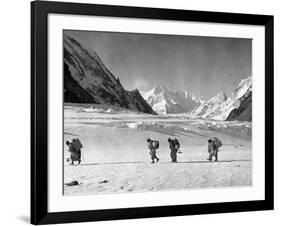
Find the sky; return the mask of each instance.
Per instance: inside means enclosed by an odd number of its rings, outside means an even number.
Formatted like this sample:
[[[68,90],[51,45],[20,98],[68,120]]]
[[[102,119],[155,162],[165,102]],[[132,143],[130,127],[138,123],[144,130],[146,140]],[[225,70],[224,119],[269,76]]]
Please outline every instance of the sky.
[[[229,95],[237,86],[241,80],[252,75],[252,39],[229,38],[194,36],[170,35],[106,32],[84,31],[74,31],[66,30],[65,32],[79,42],[87,50],[95,51],[114,76],[119,78],[124,88],[128,90],[138,89],[141,91],[147,91],[158,85],[162,85],[173,91],[179,90],[192,92],[204,99],[210,98],[222,91]]]

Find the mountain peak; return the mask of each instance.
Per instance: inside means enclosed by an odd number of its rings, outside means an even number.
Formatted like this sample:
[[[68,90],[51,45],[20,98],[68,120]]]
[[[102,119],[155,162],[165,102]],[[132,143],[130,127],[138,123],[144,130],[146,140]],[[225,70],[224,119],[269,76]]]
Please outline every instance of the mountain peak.
[[[222,97],[226,97],[226,94],[222,91],[220,92],[215,96],[217,96],[220,97],[218,96]]]
[[[241,80],[239,84],[235,90],[235,95],[236,95],[240,98],[248,89],[252,87],[252,78],[251,76],[245,79]]]
[[[226,100],[227,98],[226,94],[223,92],[221,92],[219,93],[209,100],[209,102],[212,102],[216,104],[216,103],[220,103]]]
[[[165,86],[161,85],[157,86],[152,89],[152,91],[154,94],[159,94],[165,92],[169,91],[168,90]]]
[[[199,98],[194,95],[190,95],[192,94],[188,92],[178,91],[172,91],[168,90],[165,86],[161,85],[155,87],[151,90],[147,92],[141,92],[141,94],[145,100],[149,103],[156,112],[164,114],[174,113],[185,113],[189,112],[195,107],[199,104],[201,103]]]
[[[237,88],[240,88],[242,86],[246,86],[244,85],[248,86],[252,84],[252,76],[249,76],[249,77],[242,80],[240,82]]]

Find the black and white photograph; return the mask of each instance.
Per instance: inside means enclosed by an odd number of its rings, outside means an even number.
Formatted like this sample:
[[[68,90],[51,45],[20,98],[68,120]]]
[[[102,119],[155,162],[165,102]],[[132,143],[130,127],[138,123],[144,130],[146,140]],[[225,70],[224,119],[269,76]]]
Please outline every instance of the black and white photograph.
[[[63,115],[64,119],[63,176],[63,195],[89,195],[113,193],[144,192],[195,189],[210,189],[226,187],[246,187],[252,185],[252,103],[252,39],[240,38],[134,33],[98,31],[63,30],[63,92],[64,98]]]

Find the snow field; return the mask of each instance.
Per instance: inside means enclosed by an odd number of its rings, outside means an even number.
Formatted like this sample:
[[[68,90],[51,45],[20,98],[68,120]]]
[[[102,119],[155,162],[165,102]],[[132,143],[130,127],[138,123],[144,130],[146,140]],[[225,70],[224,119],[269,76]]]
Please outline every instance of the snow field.
[[[112,113],[106,113],[107,108],[102,113],[94,111],[90,112],[82,111],[83,107],[65,106],[64,138],[70,140],[77,137],[83,144],[81,166],[71,166],[65,161],[64,176],[65,183],[75,180],[82,184],[75,186],[64,186],[64,194],[92,194],[118,192],[131,192],[154,191],[174,189],[206,188],[232,186],[250,186],[252,182],[251,176],[252,170],[251,122],[222,122],[184,118],[180,115],[164,116],[156,116],[126,111]],[[214,136],[218,137],[222,140],[223,145],[219,153],[219,162],[208,162],[207,139]],[[178,164],[170,163],[170,152],[167,141],[168,137],[180,139],[182,154],[178,154]],[[150,158],[146,140],[149,137],[160,141],[160,147],[157,152],[160,162],[156,164],[150,164]],[[64,150],[65,158],[69,156],[65,145]]]

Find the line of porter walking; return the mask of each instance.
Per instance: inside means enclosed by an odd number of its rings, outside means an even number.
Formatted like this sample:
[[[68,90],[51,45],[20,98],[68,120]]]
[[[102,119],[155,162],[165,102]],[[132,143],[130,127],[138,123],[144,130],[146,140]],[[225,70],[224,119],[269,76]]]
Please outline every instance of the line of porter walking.
[[[79,166],[81,162],[81,149],[83,146],[80,141],[79,139],[73,139],[72,142],[68,141],[66,141],[66,145],[68,146],[68,151],[70,154],[70,158],[67,158],[67,162],[71,161],[70,165],[74,165],[74,162],[77,161]],[[212,161],[214,157],[214,161],[218,161],[218,155],[219,149],[222,145],[222,143],[219,138],[214,137],[207,140],[208,144],[208,151],[209,155],[207,159],[208,161]],[[177,155],[178,153],[182,153],[180,150],[180,143],[178,139],[176,138],[174,139],[168,138],[168,143],[170,150],[171,163],[177,163]],[[149,152],[151,159],[151,164],[156,163],[160,160],[157,156],[157,149],[159,149],[160,145],[159,141],[148,138],[147,140]]]
[[[207,160],[212,161],[214,156],[216,162],[217,160],[218,162],[218,155],[219,149],[222,145],[222,143],[219,138],[214,137],[210,139],[208,139],[208,150],[209,156],[207,159]],[[182,153],[180,150],[180,142],[176,138],[174,139],[168,138],[168,142],[169,146],[171,153],[170,151],[171,162],[173,163],[177,163],[177,153]],[[148,138],[147,140],[148,144],[148,147],[152,162],[151,160],[151,162],[152,164],[159,161],[156,150],[159,149],[159,141]]]

